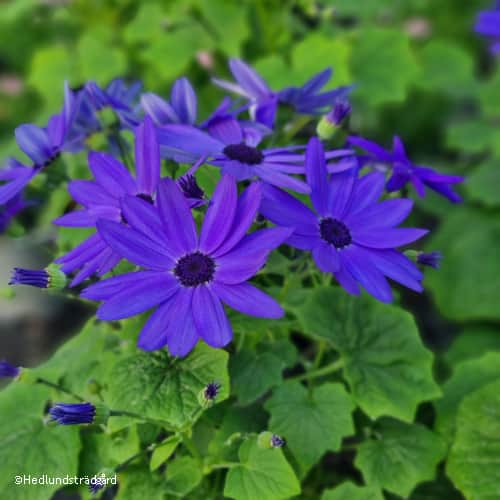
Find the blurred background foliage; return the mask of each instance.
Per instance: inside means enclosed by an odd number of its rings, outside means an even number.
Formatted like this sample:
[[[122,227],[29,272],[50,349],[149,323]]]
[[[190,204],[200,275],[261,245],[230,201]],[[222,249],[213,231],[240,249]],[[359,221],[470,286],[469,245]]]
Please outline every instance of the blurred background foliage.
[[[425,330],[437,331],[442,324],[452,325],[450,331],[477,331],[490,340],[500,319],[500,216],[500,70],[485,48],[487,43],[472,31],[476,12],[489,6],[489,1],[423,0],[166,0],[160,1],[106,0],[14,0],[0,5],[0,158],[17,153],[12,130],[22,122],[41,123],[62,104],[62,83],[66,78],[74,88],[91,79],[103,85],[118,76],[143,80],[146,89],[166,96],[174,79],[185,73],[199,91],[202,116],[207,114],[218,102],[223,94],[209,83],[213,75],[228,77],[227,60],[230,56],[241,57],[256,67],[274,88],[301,83],[326,66],[334,67],[333,86],[355,83],[350,129],[389,147],[394,133],[402,137],[414,162],[430,165],[440,170],[469,176],[462,190],[466,203],[457,207],[430,194],[418,203],[423,221],[435,229],[427,248],[444,252],[442,270],[427,272],[426,285],[431,294],[419,300],[417,319]],[[52,207],[55,213],[68,201],[64,197]],[[438,346],[448,343],[446,339],[432,339]],[[486,340],[478,344],[490,347],[494,342]]]

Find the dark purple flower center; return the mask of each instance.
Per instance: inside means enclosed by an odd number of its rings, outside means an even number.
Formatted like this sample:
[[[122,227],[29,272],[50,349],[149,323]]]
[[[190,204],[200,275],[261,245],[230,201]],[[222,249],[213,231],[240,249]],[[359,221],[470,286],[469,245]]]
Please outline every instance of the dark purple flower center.
[[[213,277],[215,269],[215,263],[212,258],[200,252],[195,252],[184,256],[178,260],[173,272],[183,286],[188,287],[194,287],[211,281]]]
[[[135,196],[151,204],[154,204],[154,201],[151,195],[143,193],[139,194],[138,194]]]
[[[322,239],[333,245],[337,248],[343,248],[351,243],[352,239],[349,229],[344,223],[334,218],[329,217],[321,220],[320,223],[320,234]]]
[[[257,165],[263,162],[264,157],[263,153],[259,150],[253,147],[249,146],[245,144],[232,144],[227,146],[223,149],[223,153],[229,158],[233,160],[236,160],[242,163],[250,165]]]
[[[210,400],[214,400],[218,394],[221,388],[221,384],[220,384],[216,382],[212,382],[208,384],[207,385],[204,391],[204,395],[205,399]]]
[[[181,177],[180,177],[178,182],[185,197],[197,199],[202,200],[205,194],[203,190],[197,183],[196,179],[192,174],[187,174]]]

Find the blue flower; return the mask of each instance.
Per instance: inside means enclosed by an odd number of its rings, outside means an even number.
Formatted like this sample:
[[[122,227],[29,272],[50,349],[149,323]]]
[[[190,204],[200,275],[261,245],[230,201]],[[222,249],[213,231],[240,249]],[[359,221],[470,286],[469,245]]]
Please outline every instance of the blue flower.
[[[52,421],[56,421],[58,424],[65,425],[92,424],[96,415],[96,407],[90,403],[80,403],[74,404],[56,403],[49,411],[50,416]]]
[[[270,444],[271,448],[281,448],[285,446],[286,442],[286,440],[280,436],[276,434],[273,434],[271,437]]]
[[[213,80],[216,85],[242,96],[250,101],[250,110],[252,118],[268,127],[273,128],[279,103],[290,105],[297,113],[314,115],[321,114],[327,108],[331,106],[338,97],[346,97],[350,91],[352,87],[344,87],[324,92],[320,91],[328,82],[333,71],[328,68],[314,76],[301,87],[288,87],[278,92],[274,92],[260,75],[246,63],[238,59],[230,59],[229,64],[230,70],[237,83],[233,83],[218,79]]]
[[[392,152],[387,151],[377,144],[360,137],[355,137],[351,136],[348,140],[351,145],[356,146],[366,151],[368,154],[359,158],[364,164],[375,163],[379,162],[388,165],[392,168],[392,174],[387,183],[386,188],[388,192],[398,191],[404,187],[407,183],[411,183],[420,197],[425,196],[425,186],[435,191],[448,199],[453,203],[457,203],[462,201],[461,197],[452,190],[451,186],[461,182],[465,179],[460,176],[454,176],[441,174],[428,167],[413,164],[407,155],[403,144],[400,138],[396,136],[394,138]]]
[[[0,361],[0,378],[13,378],[17,377],[20,373],[21,369],[18,367],[14,366],[5,360],[1,360],[3,361]]]
[[[417,263],[423,266],[427,266],[436,269],[440,268],[440,263],[442,259],[442,255],[441,252],[434,251],[429,253],[424,252],[420,252],[417,256]]]
[[[77,103],[73,93],[65,83],[65,93],[63,109],[60,113],[54,115],[50,118],[46,127],[39,127],[33,124],[23,124],[16,128],[15,133],[17,143],[19,147],[33,162],[32,166],[26,166],[14,159],[8,159],[7,168],[0,170],[0,182],[5,182],[0,188],[0,205],[4,204],[18,195],[37,173],[49,165],[64,151],[73,151],[79,149],[81,140],[70,133],[74,122]]]
[[[224,175],[217,186],[205,216],[199,237],[188,202],[175,181],[167,178],[161,181],[158,191],[157,202],[161,226],[157,228],[148,222],[149,212],[143,212],[144,205],[137,202],[137,198],[128,196],[122,201],[129,227],[110,220],[101,220],[97,224],[101,236],[117,253],[145,270],[117,276],[90,286],[82,292],[82,297],[105,302],[97,310],[97,316],[103,320],[117,320],[135,315],[157,306],[155,311],[143,327],[138,343],[139,347],[146,350],[155,350],[167,345],[172,355],[183,356],[190,352],[200,338],[213,347],[222,347],[232,340],[232,330],[221,303],[250,316],[277,318],[283,316],[283,310],[276,301],[247,282],[265,264],[268,254],[290,235],[291,230],[280,228],[260,230],[245,236],[255,217],[261,200],[261,185],[253,182],[238,199],[236,181],[232,176]]]
[[[132,195],[141,206],[141,213],[144,217],[143,222],[153,228],[159,228],[160,224],[158,216],[152,206],[160,178],[160,157],[155,128],[150,118],[146,117],[144,121],[135,131],[135,148],[136,178],[132,176],[125,166],[108,153],[93,152],[89,153],[89,165],[95,180],[74,180],[69,183],[69,190],[74,200],[84,207],[82,210],[73,211],[54,220],[53,224],[70,227],[95,227],[97,220],[102,219],[131,222],[137,212],[128,213],[122,209],[121,201],[125,196]],[[56,260],[64,273],[68,274],[76,270],[81,269],[70,285],[75,286],[95,273],[100,276],[107,273],[121,260],[121,256],[108,246],[97,232],[68,253]]]
[[[492,53],[496,54],[500,53],[500,1],[497,1],[493,10],[480,12],[476,19],[475,31],[491,39],[491,44],[490,49]]]
[[[311,189],[311,209],[288,194],[271,186],[265,186],[260,212],[276,225],[295,228],[286,243],[296,248],[311,251],[316,264],[323,272],[332,273],[342,286],[351,294],[360,294],[360,285],[382,302],[389,302],[393,299],[391,289],[385,277],[390,278],[415,291],[421,291],[422,274],[410,260],[395,249],[414,241],[426,234],[427,230],[408,228],[396,228],[410,213],[413,203],[406,199],[393,199],[376,203],[383,191],[384,177],[381,173],[372,173],[358,179],[356,169],[328,176],[323,148],[318,138],[312,138],[309,142],[306,155],[306,176]]]
[[[306,183],[290,174],[304,174],[304,154],[294,152],[304,147],[297,146],[263,149],[257,147],[263,137],[254,129],[246,129],[233,118],[230,117],[216,121],[209,126],[209,134],[192,127],[181,125],[168,125],[158,128],[158,138],[163,156],[177,159],[182,158],[187,161],[194,161],[199,158],[207,158],[207,162],[221,168],[223,174],[230,174],[239,181],[258,178],[270,184],[303,193],[309,193],[309,187]],[[337,150],[326,153],[328,159],[347,157],[353,154],[351,150]],[[329,168],[337,170],[351,168],[352,162],[329,165]]]

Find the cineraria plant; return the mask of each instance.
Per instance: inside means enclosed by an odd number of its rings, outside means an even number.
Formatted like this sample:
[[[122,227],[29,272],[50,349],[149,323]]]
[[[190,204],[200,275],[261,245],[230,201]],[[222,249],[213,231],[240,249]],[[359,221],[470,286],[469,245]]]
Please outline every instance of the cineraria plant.
[[[347,459],[351,482],[328,479],[326,486],[337,486],[329,498],[382,499],[383,491],[406,498],[420,482],[431,480],[446,453],[446,440],[414,420],[418,406],[441,395],[432,373],[432,357],[420,339],[413,317],[401,307],[401,298],[424,291],[424,273],[435,273],[446,254],[421,249],[430,228],[415,228],[404,222],[414,214],[413,192],[425,199],[427,187],[454,204],[462,200],[452,188],[464,179],[413,162],[396,135],[392,151],[346,130],[351,107],[349,96],[352,86],[324,90],[332,74],[328,67],[304,83],[273,90],[251,66],[236,58],[228,62],[235,82],[214,79],[215,86],[231,92],[204,121],[197,110],[200,97],[186,77],[176,80],[168,97],[142,91],[141,83],[115,79],[105,89],[90,81],[76,90],[64,85],[64,105],[44,126],[20,125],[15,132],[17,144],[30,160],[28,165],[11,158],[0,172],[0,230],[5,230],[12,218],[32,204],[24,189],[40,173],[46,189],[67,191],[71,198],[53,220],[54,227],[65,228],[56,239],[52,263],[44,269],[14,268],[10,284],[57,290],[87,302],[94,312],[83,329],[48,361],[35,369],[14,366],[7,360],[0,362],[0,376],[17,381],[0,394],[0,413],[12,419],[10,461],[27,465],[22,473],[95,477],[118,474],[118,486],[87,484],[81,495],[119,492],[120,498],[136,498],[133,485],[146,498],[234,498],[238,500],[269,500],[296,497],[315,498],[308,491],[309,475],[328,451]],[[477,30],[495,38],[495,12],[480,15]],[[84,169],[64,169],[69,156],[84,151],[88,160]],[[59,486],[49,483],[32,498],[48,498]],[[287,126],[298,114],[309,117],[291,134]],[[17,498],[8,477],[6,498]],[[92,146],[101,135],[100,150]],[[0,445],[7,438],[0,429]]]

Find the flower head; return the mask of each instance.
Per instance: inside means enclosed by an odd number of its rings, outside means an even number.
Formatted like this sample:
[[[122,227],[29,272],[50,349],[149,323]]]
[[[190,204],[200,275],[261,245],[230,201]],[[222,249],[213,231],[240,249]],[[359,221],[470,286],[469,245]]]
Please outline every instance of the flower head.
[[[135,130],[135,149],[136,177],[132,176],[126,167],[109,154],[97,152],[89,153],[89,165],[95,180],[74,180],[69,183],[69,191],[76,202],[83,206],[82,210],[73,211],[58,218],[52,222],[57,225],[72,227],[95,227],[97,220],[104,219],[120,222],[135,218],[135,213],[129,214],[121,207],[121,200],[126,196],[132,196],[142,202],[143,223],[153,228],[159,227],[159,219],[153,207],[157,187],[160,180],[160,158],[155,128],[150,118],[146,117],[143,123]],[[81,268],[71,285],[74,286],[95,273],[102,275],[110,271],[121,259],[120,255],[113,251],[98,234],[94,234],[68,253],[56,260],[61,266],[62,271],[67,274]]]
[[[492,53],[496,54],[500,53],[500,2],[497,0],[493,9],[494,10],[480,12],[477,18],[475,28],[476,32],[491,39],[491,45],[490,49]]]
[[[271,448],[280,448],[286,445],[286,440],[278,435],[277,434],[273,434],[271,437],[270,444],[271,444]]]
[[[1,362],[0,360],[0,378],[13,378],[17,377],[20,373],[21,372],[21,368],[13,365],[7,361],[6,360],[2,360]]]
[[[258,178],[270,184],[304,193],[309,192],[309,186],[304,182],[290,174],[303,174],[305,157],[302,153],[296,153],[297,146],[280,148],[260,149],[258,145],[263,137],[254,130],[245,129],[235,118],[228,117],[216,121],[209,126],[209,134],[192,127],[180,125],[169,125],[158,128],[158,139],[160,143],[162,152],[167,157],[177,158],[179,154],[189,158],[193,161],[201,157],[206,157],[208,163],[221,168],[223,174],[230,174],[239,181]],[[335,150],[327,153],[328,159],[347,157],[352,154],[352,150]],[[338,168],[338,164],[331,164],[332,169]]]
[[[360,294],[359,284],[380,301],[388,302],[392,301],[392,293],[385,276],[416,291],[421,291],[422,274],[410,260],[396,250],[400,246],[413,242],[427,233],[424,229],[396,228],[411,212],[412,200],[396,199],[376,203],[383,190],[384,176],[379,173],[372,173],[358,179],[356,169],[328,176],[322,145],[316,137],[309,141],[306,156],[306,174],[311,190],[311,209],[288,194],[271,186],[265,186],[260,212],[277,225],[295,228],[287,243],[296,248],[311,251],[317,266],[324,272],[333,273],[337,280],[349,293]]]
[[[14,267],[9,285],[26,285],[41,288],[56,288],[61,289],[65,287],[67,280],[66,276],[56,265],[52,264],[46,268],[41,270],[32,270]]]
[[[144,350],[155,350],[167,345],[172,355],[183,356],[190,352],[200,337],[212,347],[222,347],[232,340],[232,331],[222,303],[245,314],[258,317],[277,318],[283,316],[283,310],[273,299],[246,282],[265,264],[269,252],[283,242],[290,235],[291,230],[283,228],[261,230],[245,236],[256,215],[261,197],[261,185],[253,182],[238,199],[235,178],[225,174],[217,186],[208,209],[199,236],[188,202],[176,182],[167,178],[162,180],[158,189],[157,201],[160,225],[144,224],[146,203],[129,195],[122,200],[122,206],[127,217],[128,227],[114,221],[102,220],[97,223],[101,237],[121,256],[146,270],[120,275],[90,286],[82,292],[82,297],[104,301],[96,313],[101,320],[115,320],[129,317],[157,307],[143,328],[137,344]]]
[[[204,390],[204,395],[205,399],[209,401],[213,401],[217,396],[218,395],[221,388],[221,384],[216,382],[212,382],[208,384],[207,385]]]
[[[451,186],[461,182],[465,179],[460,176],[454,176],[441,174],[428,167],[417,165],[411,162],[407,155],[403,144],[400,138],[395,135],[393,143],[393,152],[387,151],[375,143],[359,137],[349,137],[349,143],[360,148],[365,150],[368,154],[360,158],[363,164],[367,164],[377,162],[389,165],[392,169],[392,174],[387,183],[386,188],[388,192],[398,191],[404,187],[407,183],[411,183],[420,197],[425,196],[425,186],[435,191],[448,199],[452,202],[457,203],[462,201],[461,197],[452,190]]]
[[[61,112],[52,116],[45,127],[40,127],[33,124],[23,124],[16,128],[15,135],[18,146],[32,162],[32,166],[26,166],[14,159],[10,159],[6,168],[0,171],[0,182],[5,182],[0,188],[0,205],[4,204],[19,194],[35,175],[50,164],[64,151],[73,151],[79,148],[79,141],[70,134],[74,122],[77,104],[73,93],[65,83],[64,94],[64,104]]]
[[[96,415],[96,407],[90,403],[81,403],[73,404],[57,403],[52,407],[50,408],[49,413],[52,421],[56,421],[58,424],[67,425],[88,424],[93,423]]]

